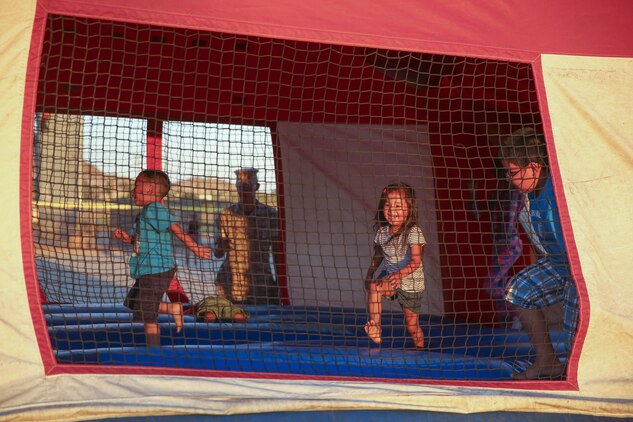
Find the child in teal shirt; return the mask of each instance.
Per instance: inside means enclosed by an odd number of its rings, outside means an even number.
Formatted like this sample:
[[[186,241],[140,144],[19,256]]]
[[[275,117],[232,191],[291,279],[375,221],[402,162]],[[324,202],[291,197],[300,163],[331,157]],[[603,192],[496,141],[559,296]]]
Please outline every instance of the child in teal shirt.
[[[143,322],[147,345],[152,346],[160,346],[160,331],[157,323],[158,313],[167,313],[172,315],[178,332],[182,331],[183,321],[183,309],[181,303],[170,303],[162,302],[162,297],[167,290],[177,269],[172,250],[172,233],[180,240],[197,256],[204,259],[210,258],[211,249],[197,244],[180,225],[176,224],[168,211],[161,202],[170,190],[170,182],[166,173],[156,170],[144,170],[137,176],[132,195],[135,205],[143,207],[136,220],[136,229],[133,237],[117,227],[114,232],[114,237],[126,243],[133,244],[133,254],[129,261],[130,274],[136,281],[125,299],[125,306],[133,311],[133,320]]]

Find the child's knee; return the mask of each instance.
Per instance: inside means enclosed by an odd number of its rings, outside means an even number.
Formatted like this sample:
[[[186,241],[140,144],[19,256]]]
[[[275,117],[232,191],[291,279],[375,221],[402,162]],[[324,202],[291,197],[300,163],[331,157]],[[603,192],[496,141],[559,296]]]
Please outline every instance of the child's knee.
[[[376,292],[381,295],[384,296],[392,296],[393,294],[393,289],[389,283],[385,280],[378,280],[370,284],[370,291]]]
[[[246,315],[242,312],[240,311],[236,311],[232,316],[233,321],[239,323],[246,322]]]
[[[204,322],[208,323],[212,323],[216,321],[217,319],[217,315],[215,314],[216,313],[211,311],[209,312],[205,312],[204,315]]]
[[[377,282],[372,282],[367,285],[367,290],[372,292],[376,292],[379,291],[379,286]]]
[[[368,291],[376,291],[377,289],[377,281],[373,280],[369,281],[366,281],[365,284],[365,289]]]

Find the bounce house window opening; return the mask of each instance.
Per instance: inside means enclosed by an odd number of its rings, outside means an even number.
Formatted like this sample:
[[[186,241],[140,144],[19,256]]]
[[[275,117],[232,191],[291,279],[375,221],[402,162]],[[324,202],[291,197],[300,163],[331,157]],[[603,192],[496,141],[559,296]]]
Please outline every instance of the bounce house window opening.
[[[165,200],[167,206],[184,228],[207,244],[212,243],[214,222],[221,208],[237,200],[232,173],[241,168],[257,168],[261,187],[257,199],[273,206],[277,205],[275,173],[271,131],[266,127],[240,125],[181,122],[163,122],[157,152],[152,144],[157,134],[149,133],[147,120],[115,117],[37,114],[35,118],[34,192],[35,242],[39,255],[62,249],[82,249],[83,255],[93,250],[110,253],[110,260],[96,259],[89,265],[112,274],[112,284],[108,286],[94,278],[73,277],[63,282],[49,272],[42,281],[48,302],[86,304],[122,300],[127,292],[128,273],[123,259],[111,258],[127,250],[126,245],[112,239],[112,228],[121,226],[132,227],[134,216],[138,211],[130,195],[136,176],[143,170],[153,168],[167,172],[171,182],[171,189]],[[198,298],[213,294],[208,285],[201,284],[201,268],[190,268],[181,265],[180,273],[187,272],[188,288]],[[185,261],[189,262],[188,252],[182,246],[175,251]],[[222,181],[210,187],[208,180]],[[153,154],[161,159],[155,166]],[[64,254],[54,253],[57,258]]]
[[[34,254],[42,304],[57,365],[95,364],[119,367],[145,366],[159,372],[164,368],[386,380],[505,381],[534,362],[534,350],[516,314],[503,298],[505,283],[539,256],[539,246],[517,212],[509,223],[504,213],[515,196],[499,155],[501,139],[521,128],[543,131],[530,64],[275,39],[50,15],[42,52],[32,165]],[[417,260],[421,260],[392,293],[372,302],[370,284]],[[564,362],[560,306],[551,306],[545,312],[556,352]],[[376,241],[381,241],[382,260],[370,271]],[[401,223],[385,210],[394,206],[407,223]],[[381,223],[404,229],[395,232],[380,228]],[[393,257],[385,252],[395,242]]]

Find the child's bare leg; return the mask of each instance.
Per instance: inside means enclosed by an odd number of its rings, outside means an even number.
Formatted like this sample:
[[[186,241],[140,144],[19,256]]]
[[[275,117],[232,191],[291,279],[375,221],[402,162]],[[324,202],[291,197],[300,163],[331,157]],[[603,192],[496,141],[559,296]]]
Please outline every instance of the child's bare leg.
[[[379,327],[381,324],[382,302],[382,295],[379,290],[379,284],[371,284],[368,293],[368,312],[369,320],[375,322]]]
[[[416,313],[408,309],[403,307],[404,314],[406,327],[413,340],[414,344],[416,348],[424,348],[425,345],[424,334],[419,322],[419,315]]]
[[[181,303],[170,303],[168,305],[169,309],[169,313],[173,316],[176,329],[177,333],[180,333],[182,330],[184,322],[183,307]]]
[[[531,309],[517,308],[517,312],[519,316],[521,323],[528,334],[536,354],[536,360],[526,371],[512,375],[512,379],[525,379],[556,378],[562,376],[565,370],[565,366],[559,360],[552,345],[545,315],[541,309]]]
[[[371,283],[367,286],[368,292],[368,313],[369,319],[364,328],[365,332],[372,341],[377,344],[381,344],[381,324],[382,302],[382,297],[388,289],[385,281],[380,281],[375,283]]]
[[[157,323],[145,323],[144,328],[146,339],[146,345],[152,347],[161,345],[160,340],[160,331],[159,327]]]
[[[159,312],[162,313],[172,314],[176,328],[177,333],[180,333],[182,330],[184,322],[183,308],[181,303],[175,302],[177,303],[171,303],[161,302],[159,306]]]

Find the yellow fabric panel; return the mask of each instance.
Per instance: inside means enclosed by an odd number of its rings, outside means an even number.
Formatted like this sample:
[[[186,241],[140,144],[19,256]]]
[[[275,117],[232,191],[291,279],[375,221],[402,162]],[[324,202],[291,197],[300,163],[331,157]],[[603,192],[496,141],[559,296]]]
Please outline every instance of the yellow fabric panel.
[[[557,156],[582,270],[590,301],[590,323],[579,366],[579,383],[581,391],[603,396],[633,398],[633,329],[632,310],[633,284],[630,278],[633,271],[633,108],[633,59],[556,56],[543,56],[542,66]]]
[[[22,122],[27,62],[31,39],[35,1],[23,1],[10,3],[4,2],[0,11],[0,106],[2,110],[0,117],[0,155],[2,162],[0,169],[0,177],[2,181],[2,201],[0,201],[0,230],[2,237],[0,245],[0,336],[2,345],[0,349],[0,391],[18,394],[23,390],[28,390],[43,374],[39,349],[36,340],[25,288],[21,245],[19,209],[19,178],[21,146]],[[0,396],[0,404],[5,401]]]

